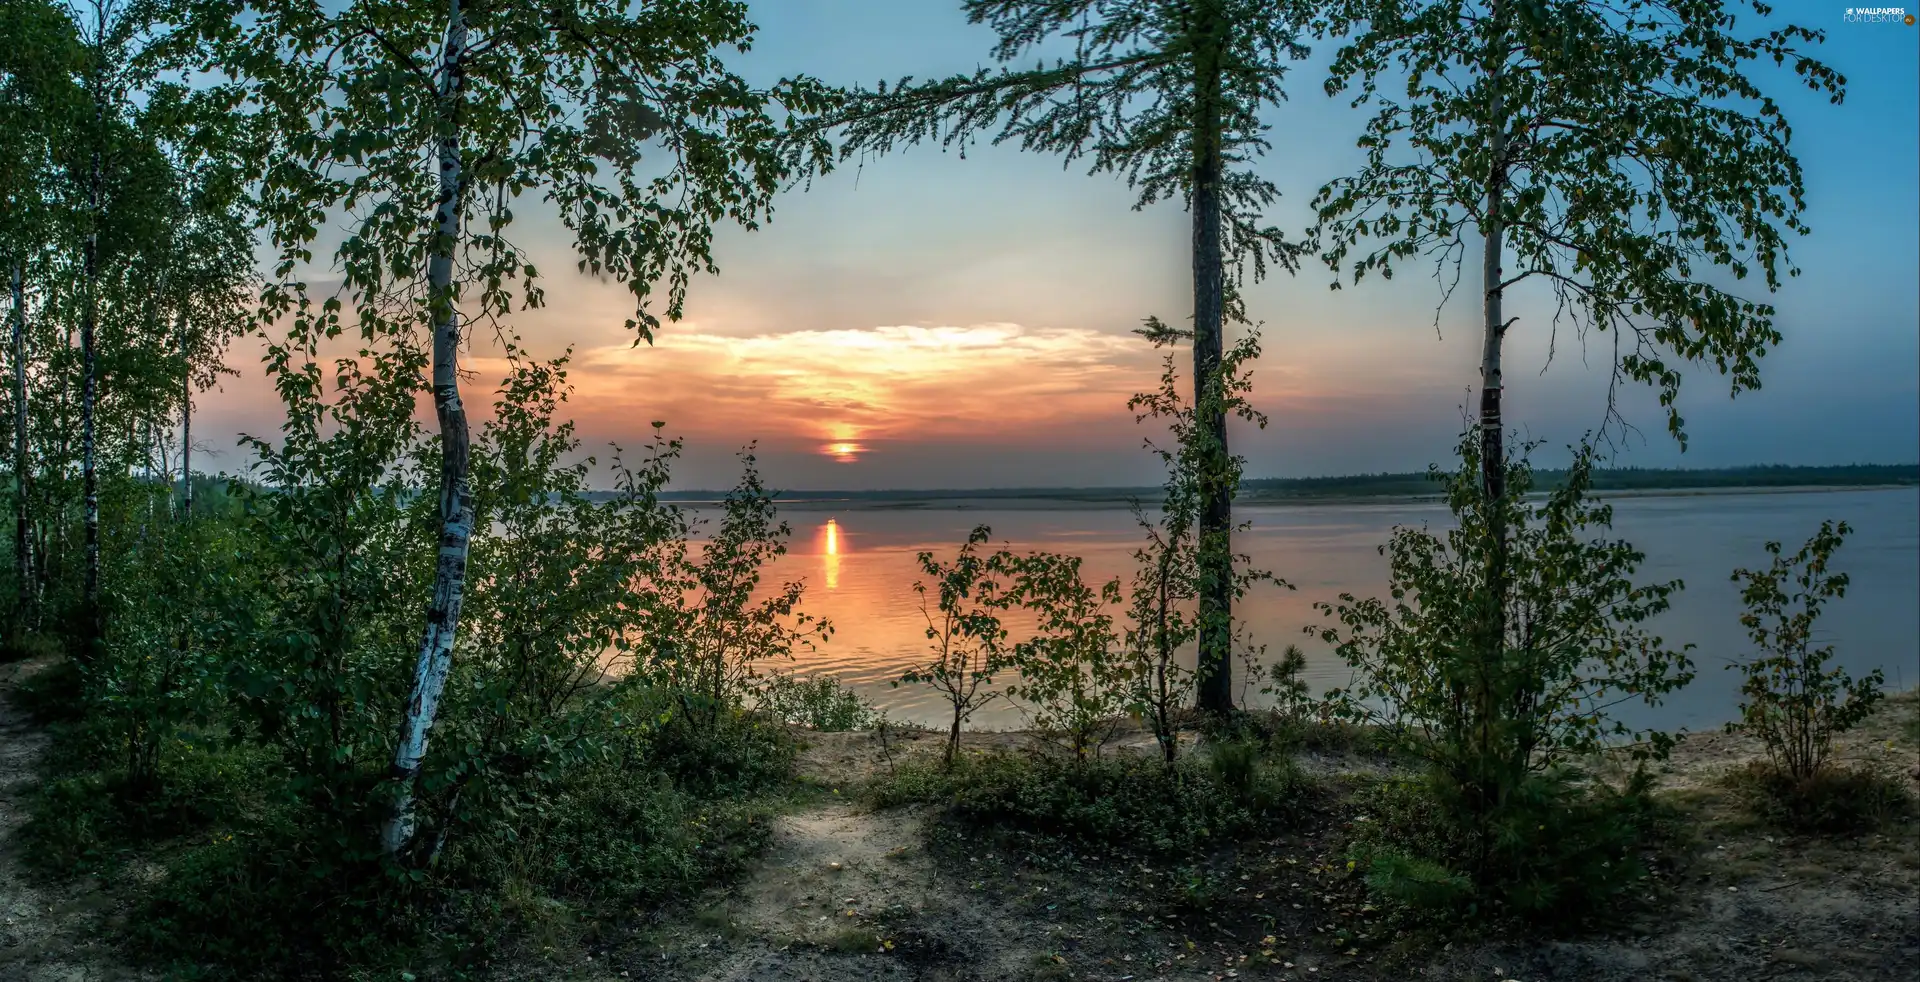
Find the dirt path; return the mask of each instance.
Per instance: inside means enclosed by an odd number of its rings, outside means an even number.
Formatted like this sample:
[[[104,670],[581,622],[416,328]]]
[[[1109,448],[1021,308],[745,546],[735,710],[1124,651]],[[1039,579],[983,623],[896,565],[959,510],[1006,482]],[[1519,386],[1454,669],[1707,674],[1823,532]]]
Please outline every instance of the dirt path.
[[[944,830],[939,858],[930,852],[931,809],[871,810],[849,792],[907,755],[937,753],[938,739],[905,733],[883,740],[864,734],[809,734],[799,771],[818,791],[810,803],[779,819],[769,851],[744,881],[625,932],[625,942],[564,945],[541,963],[498,971],[501,980],[705,982],[1186,982],[1233,979],[1296,979],[1314,982],[1408,982],[1517,979],[1521,982],[1772,982],[1905,982],[1920,973],[1920,843],[1913,824],[1853,838],[1796,839],[1741,819],[1714,782],[1756,750],[1741,738],[1706,733],[1683,744],[1662,781],[1701,821],[1703,840],[1669,907],[1638,928],[1558,941],[1453,944],[1400,961],[1353,958],[1313,940],[1320,927],[1302,920],[1268,963],[1247,960],[1259,932],[1235,931],[1247,900],[1229,901],[1216,912],[1222,924],[1148,925],[1136,897],[1118,892],[1097,863],[1083,873],[1040,873],[956,848]],[[7,697],[41,662],[0,665],[0,980],[24,982],[134,982],[152,977],[119,963],[105,942],[114,893],[89,881],[49,887],[25,875],[20,839],[34,767],[48,740]],[[1902,721],[1917,708],[1912,696],[1844,740],[1843,758],[1903,775],[1916,759],[1916,736]],[[967,742],[986,749],[1017,746],[1016,734],[979,734]]]
[[[1687,742],[1664,777],[1670,793],[1707,796],[1693,807],[1706,819],[1699,855],[1666,911],[1635,927],[1557,941],[1457,943],[1393,967],[1302,951],[1283,965],[1251,966],[1205,944],[1191,954],[1120,935],[1117,905],[1093,883],[1054,885],[1087,889],[1086,904],[1036,907],[1013,908],[1006,889],[981,891],[926,853],[928,811],[912,809],[872,812],[842,799],[785,818],[764,866],[719,904],[692,917],[687,931],[661,943],[658,962],[620,977],[699,982],[1066,980],[1191,982],[1239,978],[1358,982],[1394,980],[1518,979],[1522,982],[1735,982],[1741,980],[1896,982],[1920,970],[1920,845],[1906,827],[1851,839],[1793,838],[1740,819],[1714,787],[1718,776],[1758,751],[1742,738],[1705,733]],[[829,783],[852,783],[886,765],[865,734],[821,734],[802,758],[802,770]],[[1844,741],[1843,759],[1904,775],[1916,752],[1898,722],[1914,705],[1907,699]],[[928,752],[910,737],[906,752]]]
[[[1182,981],[1214,978],[1213,974],[1135,974],[1117,961],[1113,971],[1089,974],[1069,956],[1086,940],[1087,926],[1067,917],[1042,917],[1011,902],[1004,885],[986,882],[994,874],[937,862],[928,850],[929,809],[913,807],[877,811],[839,794],[905,756],[936,754],[939,738],[924,734],[897,734],[882,742],[869,733],[809,734],[799,771],[830,793],[827,800],[781,818],[770,850],[753,874],[705,909],[692,912],[639,956],[616,961],[587,978],[704,982],[998,982],[1037,980],[1152,978]],[[1026,743],[1016,734],[969,734],[969,747],[1008,748]]]
[[[49,738],[11,699],[18,681],[47,666],[44,659],[0,664],[0,979],[30,982],[115,982],[146,977],[114,962],[113,953],[96,939],[96,915],[108,902],[100,890],[86,883],[45,886],[34,883],[23,868],[20,832],[28,817],[27,795],[33,782],[35,768]]]
[[[718,910],[703,919],[719,928],[720,958],[696,977],[703,982],[757,982],[761,980],[896,979],[959,980],[1015,978],[1031,956],[1003,921],[966,894],[965,885],[945,883],[924,851],[920,812],[905,810],[874,814],[845,801],[784,819],[764,866]]]

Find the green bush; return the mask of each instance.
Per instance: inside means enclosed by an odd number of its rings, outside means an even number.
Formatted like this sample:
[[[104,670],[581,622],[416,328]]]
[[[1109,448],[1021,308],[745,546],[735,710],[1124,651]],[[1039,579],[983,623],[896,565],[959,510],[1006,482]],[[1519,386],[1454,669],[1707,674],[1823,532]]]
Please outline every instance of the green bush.
[[[133,919],[132,941],[148,960],[170,967],[176,976],[192,978],[336,977],[349,967],[373,968],[396,964],[418,948],[424,923],[425,874],[418,882],[397,878],[382,867],[370,830],[343,824],[323,813],[301,807],[256,828],[219,834],[170,861],[169,876],[152,890]]]
[[[757,708],[784,722],[822,732],[840,732],[871,729],[879,720],[879,713],[862,697],[841,685],[837,677],[830,675],[802,677],[777,672],[762,679],[757,690]]]
[[[520,830],[510,845],[500,847],[491,861],[509,864],[533,881],[545,895],[576,902],[589,911],[618,911],[655,903],[737,873],[770,839],[772,810],[761,799],[706,800],[684,792],[658,772],[627,769],[609,765],[579,775],[561,790],[541,821]],[[491,882],[495,875],[485,865],[478,882]]]
[[[1773,561],[1765,571],[1735,570],[1732,580],[1744,583],[1741,596],[1746,609],[1740,619],[1761,655],[1730,667],[1743,672],[1741,720],[1728,724],[1728,731],[1748,732],[1761,740],[1789,798],[1821,795],[1817,789],[1831,754],[1833,737],[1866,720],[1881,697],[1885,674],[1877,668],[1858,680],[1831,663],[1833,646],[1813,644],[1814,627],[1826,602],[1844,597],[1850,577],[1830,571],[1832,557],[1851,530],[1847,524],[1828,521],[1793,556],[1784,556],[1779,541],[1766,542],[1765,549]]]
[[[783,728],[736,710],[709,722],[671,716],[652,729],[625,731],[607,739],[608,754],[561,772],[516,812],[493,811],[452,833],[429,866],[408,870],[381,863],[371,827],[352,809],[330,812],[295,803],[265,812],[237,806],[232,811],[253,820],[216,824],[204,839],[195,836],[142,906],[133,940],[155,960],[210,978],[284,977],[306,971],[321,976],[412,963],[442,950],[459,963],[482,959],[541,917],[613,915],[660,904],[736,874],[769,841],[776,789],[790,779],[794,748]],[[49,792],[87,803],[65,827],[73,839],[105,840],[99,829],[122,820],[94,777],[49,785]],[[223,800],[190,779],[200,770],[182,767],[168,786],[196,800]],[[655,689],[632,693],[636,706],[670,706],[676,698]],[[267,761],[249,758],[257,784]]]
[[[64,646],[60,638],[54,635],[23,630],[0,638],[0,663],[56,657],[64,652]]]
[[[1611,524],[1611,508],[1588,501],[1594,453],[1580,447],[1565,485],[1538,505],[1527,501],[1532,471],[1523,455],[1504,462],[1508,493],[1489,502],[1480,489],[1479,442],[1471,431],[1460,440],[1461,466],[1447,480],[1449,506],[1459,526],[1443,534],[1402,527],[1382,551],[1390,557],[1391,599],[1343,597],[1317,607],[1340,623],[1320,632],[1355,669],[1354,686],[1330,694],[1331,705],[1348,721],[1369,726],[1389,750],[1421,763],[1426,774],[1417,786],[1434,811],[1415,824],[1431,831],[1418,850],[1405,838],[1380,841],[1389,851],[1363,854],[1375,883],[1407,885],[1385,893],[1434,901],[1456,891],[1436,868],[1468,878],[1468,910],[1552,919],[1570,915],[1624,890],[1641,868],[1633,861],[1650,812],[1643,772],[1621,793],[1582,778],[1573,768],[1614,745],[1629,745],[1636,760],[1659,759],[1672,748],[1669,734],[1632,730],[1611,709],[1630,699],[1652,705],[1693,678],[1687,649],[1670,649],[1644,626],[1667,608],[1681,582],[1637,584],[1632,577],[1644,556],[1629,543],[1597,537]]]
[[[922,765],[905,765],[874,789],[874,800],[884,806],[916,801],[942,802],[953,819],[978,827],[1068,839],[1087,846],[1118,853],[1186,854],[1298,818],[1306,806],[1311,787],[1290,760],[1272,757],[1229,769],[1234,776],[1228,781],[1206,763],[1191,761],[1169,769],[1163,762],[1122,755],[1102,758],[1064,758],[1048,754],[988,754],[960,757],[949,772]]]
[[[170,741],[161,754],[168,781],[156,787],[131,788],[125,770],[95,771],[81,763],[98,752],[99,743],[66,726],[48,759],[51,770],[30,800],[29,819],[22,834],[31,845],[27,861],[44,872],[69,874],[104,870],[124,854],[139,846],[246,822],[265,809],[270,787],[280,781],[273,753],[248,744],[224,744],[206,739]]]
[[[660,722],[627,750],[629,765],[655,769],[669,777],[676,787],[703,799],[762,793],[789,781],[799,746],[783,726],[769,724],[765,719],[734,707],[711,716],[697,706],[697,699],[682,692],[649,689],[639,696],[640,705],[657,707],[652,714]]]
[[[1466,920],[1508,919],[1536,923],[1580,923],[1613,912],[1648,873],[1647,855],[1658,850],[1672,823],[1671,814],[1651,798],[1651,777],[1638,770],[1622,789],[1588,781],[1572,770],[1537,774],[1513,790],[1489,835],[1460,822],[1461,810],[1431,778],[1385,783],[1363,794],[1347,856],[1370,890],[1416,918],[1444,923]]]

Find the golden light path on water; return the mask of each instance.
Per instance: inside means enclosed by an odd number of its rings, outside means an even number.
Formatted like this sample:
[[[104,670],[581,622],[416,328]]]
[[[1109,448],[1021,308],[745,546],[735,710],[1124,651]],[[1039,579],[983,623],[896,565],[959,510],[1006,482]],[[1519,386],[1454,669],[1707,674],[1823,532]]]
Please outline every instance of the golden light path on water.
[[[1892,490],[1616,498],[1614,533],[1647,552],[1637,582],[1686,581],[1672,608],[1649,627],[1673,646],[1695,642],[1696,680],[1657,709],[1634,708],[1649,726],[1715,728],[1736,712],[1738,675],[1722,666],[1748,652],[1731,568],[1759,564],[1767,539],[1799,542],[1828,518],[1847,520],[1856,530],[1836,560],[1853,578],[1846,598],[1833,604],[1821,623],[1841,663],[1856,675],[1883,666],[1890,686],[1913,686],[1920,642],[1912,630],[1912,597],[1920,593],[1920,490]],[[763,669],[833,674],[898,719],[938,724],[942,703],[926,687],[890,685],[927,653],[926,623],[913,584],[924,577],[915,560],[922,549],[948,560],[976,523],[992,526],[994,543],[1080,555],[1090,584],[1129,574],[1141,536],[1132,516],[1121,507],[1013,507],[981,500],[961,507],[880,507],[849,502],[784,502],[782,512],[796,530],[789,550],[762,579],[768,588],[796,577],[808,584],[802,608],[833,623],[833,637],[785,665],[762,665]],[[1293,642],[1309,655],[1308,680],[1316,691],[1350,681],[1349,669],[1303,628],[1325,622],[1314,601],[1337,602],[1342,591],[1364,597],[1385,595],[1387,565],[1375,548],[1388,540],[1395,525],[1445,529],[1448,517],[1441,505],[1388,502],[1287,506],[1238,505],[1234,516],[1251,521],[1252,529],[1235,537],[1235,548],[1296,586],[1291,591],[1265,587],[1236,608],[1254,640],[1275,653]],[[978,728],[1021,726],[1023,712],[1002,700],[974,718]]]
[[[840,561],[838,539],[838,527],[835,519],[829,519],[824,527],[824,570],[825,588],[830,591],[837,589],[838,585]]]

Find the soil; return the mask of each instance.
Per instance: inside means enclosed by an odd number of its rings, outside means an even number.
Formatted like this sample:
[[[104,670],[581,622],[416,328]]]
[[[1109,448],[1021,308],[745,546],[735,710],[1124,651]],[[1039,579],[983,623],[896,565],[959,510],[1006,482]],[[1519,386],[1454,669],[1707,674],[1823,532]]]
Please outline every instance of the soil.
[[[48,666],[47,658],[0,664],[0,979],[23,982],[132,982],[152,976],[122,962],[103,937],[102,922],[120,912],[117,899],[93,880],[46,884],[31,876],[21,854],[19,831],[28,818],[27,798],[35,782],[37,761],[48,743],[47,735],[9,698],[19,680]]]
[[[895,732],[807,735],[800,770],[811,791],[782,819],[765,860],[743,880],[653,922],[555,938],[543,957],[497,973],[501,978],[686,982],[1016,982],[1265,979],[1370,982],[1429,980],[1616,982],[1907,982],[1920,977],[1920,822],[1911,817],[1860,837],[1796,837],[1749,818],[1722,778],[1758,754],[1750,740],[1716,733],[1685,739],[1662,773],[1663,789],[1700,830],[1658,885],[1659,900],[1585,936],[1491,940],[1400,933],[1368,905],[1339,853],[1345,825],[1361,818],[1335,793],[1303,827],[1179,867],[1162,868],[956,828],[928,807],[875,810],[856,791],[910,757],[937,755],[943,734]],[[36,982],[142,979],[100,940],[114,911],[113,891],[86,884],[48,886],[22,872],[18,841],[23,799],[46,738],[0,698],[0,979]],[[1915,782],[1920,698],[1900,696],[1837,747],[1842,759]],[[1330,777],[1378,769],[1379,762],[1323,750],[1307,769]],[[1030,741],[1019,733],[969,733],[966,751],[1017,749]],[[0,665],[0,697],[38,664]],[[1119,741],[1149,753],[1151,742],[1132,732]]]

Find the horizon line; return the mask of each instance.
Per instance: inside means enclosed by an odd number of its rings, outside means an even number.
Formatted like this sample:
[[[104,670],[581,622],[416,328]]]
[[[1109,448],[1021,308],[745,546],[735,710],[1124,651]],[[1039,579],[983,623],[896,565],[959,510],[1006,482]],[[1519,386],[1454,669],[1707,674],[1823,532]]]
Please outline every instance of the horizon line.
[[[962,496],[989,493],[1000,495],[1031,494],[1112,494],[1159,491],[1160,485],[1008,485],[966,487],[804,488],[779,489],[773,493],[777,496],[806,495],[877,495],[896,494]],[[1830,472],[1852,470],[1910,471],[1920,480],[1920,460],[1896,463],[1857,463],[1826,465],[1750,464],[1725,467],[1656,467],[1632,466],[1595,468],[1596,473],[1641,473],[1673,475],[1811,471]],[[1243,478],[1242,487],[1252,484],[1310,484],[1360,480],[1411,479],[1427,480],[1432,471],[1386,471],[1300,477],[1271,477]],[[666,489],[660,493],[676,496],[702,494],[724,497],[731,489],[721,488]],[[1535,474],[1565,474],[1568,468],[1534,468]]]

